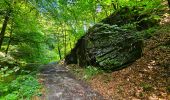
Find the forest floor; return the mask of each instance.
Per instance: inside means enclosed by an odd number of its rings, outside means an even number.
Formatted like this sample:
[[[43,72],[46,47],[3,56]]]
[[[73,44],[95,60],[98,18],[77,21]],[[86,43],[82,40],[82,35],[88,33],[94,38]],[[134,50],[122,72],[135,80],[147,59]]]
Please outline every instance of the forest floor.
[[[39,100],[103,100],[103,97],[101,95],[94,91],[86,84],[81,81],[75,79],[73,75],[70,73],[68,71],[63,65],[57,64],[50,64],[43,66],[43,69],[41,70],[40,77],[39,81],[44,85],[44,90],[45,90],[42,96],[37,99]]]
[[[170,25],[167,25],[162,27],[156,32],[156,35],[151,38],[146,40],[144,43],[143,56],[132,64],[121,70],[115,71],[108,73],[105,72],[95,75],[91,78],[85,81],[94,89],[104,96],[106,100],[170,100]],[[82,79],[82,74],[84,69],[77,66],[77,65],[73,65],[69,68],[74,72],[72,73],[76,73],[78,79]],[[79,70],[78,74],[74,71],[75,69]]]
[[[103,95],[108,99],[117,100],[124,100],[122,99],[129,100],[158,100],[170,100],[170,32],[166,33],[160,34],[146,41],[145,42],[145,47],[143,53],[143,57],[142,57],[132,64],[126,68],[121,70],[110,73],[106,73],[93,77],[90,81],[89,79],[89,84],[97,91]]]

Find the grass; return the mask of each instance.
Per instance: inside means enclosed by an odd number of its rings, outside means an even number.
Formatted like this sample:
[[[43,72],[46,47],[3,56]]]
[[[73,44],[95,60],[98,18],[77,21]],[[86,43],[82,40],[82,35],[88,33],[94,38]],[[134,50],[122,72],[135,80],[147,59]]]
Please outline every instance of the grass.
[[[147,83],[141,83],[140,85],[143,89],[145,91],[151,91],[153,88],[151,84]]]
[[[79,79],[81,79],[88,80],[101,73],[103,73],[103,70],[102,70],[98,68],[93,66],[89,66],[83,67],[84,68],[74,65],[72,66],[69,67],[69,68],[72,73]]]
[[[104,72],[98,68],[92,66],[88,66],[84,69],[83,74],[84,72],[84,77],[82,78],[86,79],[89,79],[98,74]]]

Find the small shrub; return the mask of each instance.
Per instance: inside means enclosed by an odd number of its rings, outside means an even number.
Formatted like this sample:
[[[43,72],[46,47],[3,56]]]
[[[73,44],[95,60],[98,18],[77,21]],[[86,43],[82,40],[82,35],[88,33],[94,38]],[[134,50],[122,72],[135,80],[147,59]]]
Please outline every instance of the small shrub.
[[[170,94],[170,86],[169,87],[168,85],[167,90]]]
[[[97,68],[92,66],[89,66],[85,68],[84,71],[84,77],[82,78],[87,79],[88,79],[95,75],[97,75],[97,74],[102,72],[103,71]]]
[[[151,84],[147,83],[141,83],[141,87],[142,87],[144,91],[151,91],[153,89]]]
[[[16,91],[13,92],[9,94],[4,97],[5,100],[17,100],[18,96],[18,92]]]
[[[17,72],[20,68],[17,66],[13,67],[15,68],[9,69],[8,66],[4,66],[6,67],[0,69],[0,76],[2,77],[6,77],[13,73],[13,72]]]
[[[144,97],[144,93],[140,92],[139,96],[141,97],[139,98],[143,98]]]

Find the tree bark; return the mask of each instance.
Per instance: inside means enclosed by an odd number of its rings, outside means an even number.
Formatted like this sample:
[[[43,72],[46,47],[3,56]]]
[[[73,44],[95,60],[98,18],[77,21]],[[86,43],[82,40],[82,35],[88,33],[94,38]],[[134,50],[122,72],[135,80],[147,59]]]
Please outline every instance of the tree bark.
[[[6,57],[8,53],[8,52],[12,39],[13,27],[13,22],[12,20],[11,29],[10,36],[6,50]]]
[[[11,10],[7,11],[7,13],[6,13],[4,21],[2,27],[0,35],[0,50],[3,42],[3,41],[6,29],[10,16],[11,11],[9,11]]]
[[[64,33],[64,57],[66,57],[67,49],[67,39],[66,32],[67,32],[65,28]]]
[[[70,46],[70,50],[72,50],[72,46],[70,37],[69,35],[69,40]]]
[[[58,53],[61,61],[61,58],[62,60],[60,48],[58,44]]]
[[[170,8],[170,0],[166,0],[168,1],[169,10]]]

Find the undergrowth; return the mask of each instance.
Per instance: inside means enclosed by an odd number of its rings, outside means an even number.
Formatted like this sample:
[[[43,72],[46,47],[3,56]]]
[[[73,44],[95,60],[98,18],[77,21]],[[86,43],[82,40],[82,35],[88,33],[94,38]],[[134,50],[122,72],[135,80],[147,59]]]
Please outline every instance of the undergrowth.
[[[104,72],[104,71],[96,67],[90,66],[82,67],[84,68],[75,65],[71,66],[70,64],[69,68],[72,73],[78,78],[80,79],[89,80],[95,76]]]
[[[40,92],[39,94],[39,90],[41,87],[37,80],[34,76],[28,75],[21,75],[19,76],[14,80],[8,83],[4,82],[1,82],[0,87],[0,96],[1,94],[0,100],[30,100],[32,96],[37,96],[41,94]]]
[[[83,74],[83,78],[85,79],[89,79],[98,74],[104,72],[100,69],[92,66],[88,66],[84,69]]]
[[[35,74],[33,74],[29,71],[23,69],[24,65],[23,67],[21,64],[14,63],[17,62],[13,59],[9,60],[8,58],[0,56],[1,61],[0,62],[0,95],[0,100],[32,100],[30,99],[34,96],[38,96],[42,94],[40,92],[41,86],[38,81]],[[3,60],[3,62],[1,58],[5,59]]]

